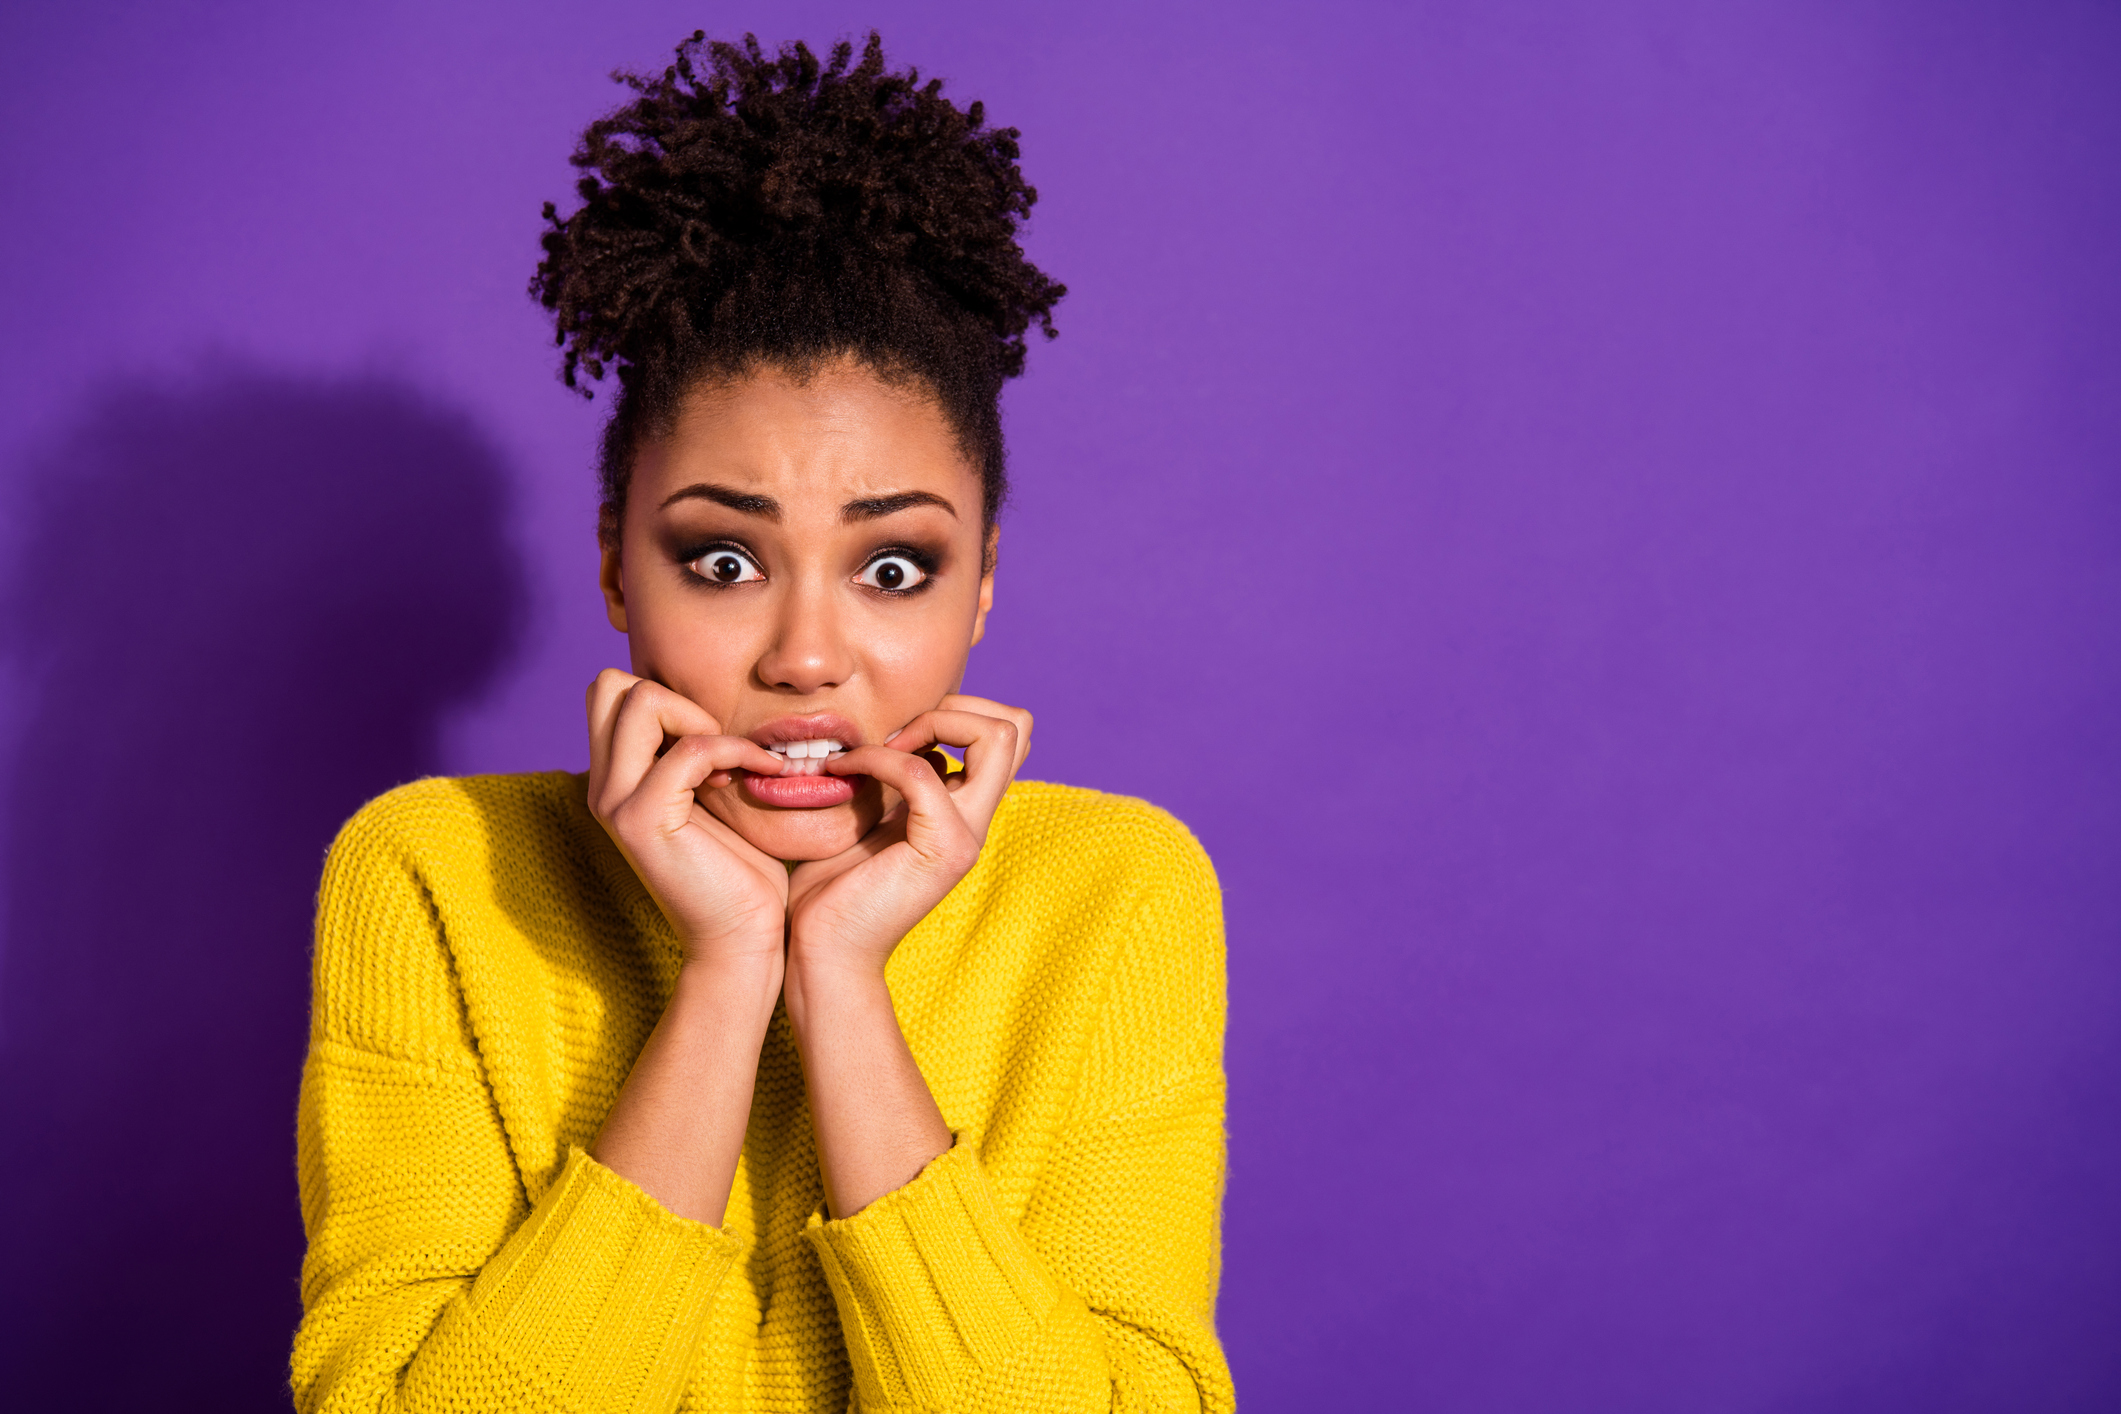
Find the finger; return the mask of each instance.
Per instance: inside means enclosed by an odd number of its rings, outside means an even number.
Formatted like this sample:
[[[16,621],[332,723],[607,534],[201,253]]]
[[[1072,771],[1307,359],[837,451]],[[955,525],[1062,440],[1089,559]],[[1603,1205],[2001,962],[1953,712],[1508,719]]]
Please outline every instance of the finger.
[[[960,797],[960,809],[982,839],[992,815],[1013,778],[1016,764],[1021,758],[1015,747],[1015,724],[1007,719],[939,709],[914,720],[887,744],[900,750],[917,750],[927,742],[945,743],[963,750],[964,770],[944,777],[945,786]]]
[[[674,832],[691,819],[696,805],[694,794],[713,775],[744,769],[767,775],[780,774],[781,760],[748,739],[721,735],[684,735],[648,767],[624,808],[644,810],[665,833]]]
[[[600,799],[609,768],[612,730],[620,704],[629,689],[640,680],[632,674],[608,667],[598,674],[586,691],[586,709],[590,749],[590,798],[593,803]]]
[[[988,821],[1010,783],[1018,760],[1016,723],[1008,719],[968,712],[938,710],[923,714],[891,738],[885,746],[904,752],[917,752],[932,744],[947,744],[965,749],[965,777],[957,787],[962,809],[983,839]]]
[[[606,773],[599,799],[608,810],[633,795],[667,741],[688,736],[721,736],[720,724],[699,705],[659,684],[636,678],[621,696],[614,715]]]
[[[713,735],[681,737],[656,759],[632,794],[616,799],[602,817],[612,838],[639,871],[636,847],[648,844],[651,834],[671,839],[688,827],[702,830],[766,881],[786,906],[788,875],[781,863],[759,850],[702,807],[695,792],[699,782],[727,781],[734,770],[751,769],[763,774],[779,774],[782,760],[745,738]]]
[[[939,709],[968,711],[981,715],[996,717],[1014,722],[1018,729],[1017,752],[1014,770],[1019,773],[1029,752],[1034,721],[1032,714],[1027,710],[1010,706],[990,699],[964,694],[954,694],[944,697],[938,705]]]
[[[771,885],[785,907],[790,881],[789,872],[781,861],[763,852],[694,800],[690,815],[690,824],[708,835],[750,867]],[[723,775],[727,773],[718,771],[714,775]]]
[[[985,836],[985,819],[974,822],[960,808],[958,799],[946,788],[938,772],[919,755],[886,746],[868,746],[825,760],[824,771],[836,775],[866,774],[900,794],[907,808],[904,826],[908,844],[931,862],[961,870],[971,865],[966,850],[975,855]]]

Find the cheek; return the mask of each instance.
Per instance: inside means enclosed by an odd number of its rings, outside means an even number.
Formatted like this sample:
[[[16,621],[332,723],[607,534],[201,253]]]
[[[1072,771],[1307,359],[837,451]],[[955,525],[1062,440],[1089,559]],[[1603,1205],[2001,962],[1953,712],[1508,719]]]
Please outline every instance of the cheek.
[[[879,616],[865,637],[863,652],[886,697],[895,705],[907,705],[914,711],[926,710],[936,699],[953,688],[963,673],[970,647],[971,609],[951,601],[922,606],[920,614]]]
[[[727,615],[708,623],[680,597],[674,602],[659,602],[651,595],[644,604],[629,597],[629,645],[633,673],[662,683],[726,722],[737,704],[756,658],[745,623]]]

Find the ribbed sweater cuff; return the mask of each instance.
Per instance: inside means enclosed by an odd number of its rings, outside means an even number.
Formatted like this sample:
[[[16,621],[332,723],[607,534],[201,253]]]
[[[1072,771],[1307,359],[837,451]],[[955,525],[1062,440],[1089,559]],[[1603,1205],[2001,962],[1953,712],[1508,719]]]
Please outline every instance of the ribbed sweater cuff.
[[[863,1408],[944,1408],[962,1380],[1000,1367],[1049,1317],[1064,1295],[996,1201],[972,1144],[963,1138],[908,1184],[846,1219],[831,1221],[813,1213],[806,1234],[817,1252],[837,1304],[860,1402]]]
[[[575,1149],[558,1178],[498,1254],[484,1267],[461,1310],[447,1314],[437,1335],[477,1341],[561,1408],[584,1411],[666,1411],[674,1408],[691,1371],[707,1312],[726,1274],[742,1254],[743,1245],[715,1227],[671,1214],[641,1189]]]

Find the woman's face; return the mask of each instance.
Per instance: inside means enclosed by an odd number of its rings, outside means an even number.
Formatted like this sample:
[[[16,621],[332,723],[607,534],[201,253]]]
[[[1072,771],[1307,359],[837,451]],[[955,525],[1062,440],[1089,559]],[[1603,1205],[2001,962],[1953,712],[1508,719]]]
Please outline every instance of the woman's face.
[[[992,579],[983,569],[982,485],[939,407],[917,388],[888,385],[861,363],[846,359],[824,365],[802,383],[772,365],[735,382],[700,387],[687,399],[671,435],[643,446],[636,457],[618,542],[603,551],[602,583],[612,624],[629,636],[632,671],[693,700],[731,733],[765,745],[834,740],[845,748],[882,742],[958,687],[992,599]],[[700,791],[702,805],[763,851],[783,860],[828,858],[852,846],[894,802],[872,778],[817,775],[742,778],[730,788]]]

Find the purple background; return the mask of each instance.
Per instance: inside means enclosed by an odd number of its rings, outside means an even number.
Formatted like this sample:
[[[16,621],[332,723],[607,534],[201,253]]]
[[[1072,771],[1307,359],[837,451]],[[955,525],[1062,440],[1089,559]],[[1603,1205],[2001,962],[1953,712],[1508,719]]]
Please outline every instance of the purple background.
[[[1474,4],[61,4],[0,10],[6,680],[5,951],[0,957],[0,1387],[20,1408],[274,1408],[296,1296],[291,1126],[311,888],[330,831],[365,795],[422,772],[579,766],[581,686],[623,653],[594,596],[589,462],[597,412],[565,396],[526,282],[543,199],[565,195],[572,134],[617,99],[607,69],[656,65],[692,27],[823,39],[877,23],[891,48],[1020,127],[1042,202],[1029,243],[1074,292],[1008,405],[1016,478],[997,613],[969,685],[1039,714],[1030,774],[1146,795],[1190,822],[1223,871],[1231,934],[1231,1164],[1222,1329],[1249,1410],[2049,1410],[2121,1408],[2121,485],[2121,13],[2101,4]]]

